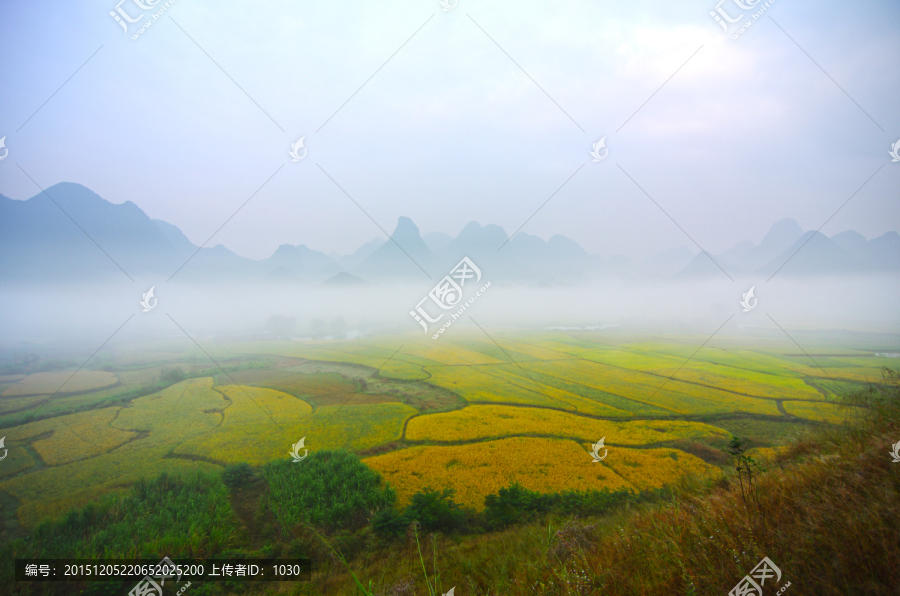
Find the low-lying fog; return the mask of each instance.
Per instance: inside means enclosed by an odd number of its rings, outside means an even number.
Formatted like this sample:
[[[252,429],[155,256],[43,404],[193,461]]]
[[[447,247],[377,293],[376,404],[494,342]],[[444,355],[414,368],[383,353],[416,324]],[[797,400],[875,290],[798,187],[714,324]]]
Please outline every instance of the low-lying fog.
[[[669,333],[709,337],[721,327],[718,335],[785,336],[778,327],[810,337],[810,333],[845,331],[879,335],[879,348],[900,353],[900,310],[896,307],[900,280],[897,276],[869,276],[751,279],[673,283],[598,282],[588,285],[550,285],[542,287],[492,283],[487,273],[477,284],[468,279],[461,301],[445,311],[428,295],[438,280],[396,285],[337,287],[281,285],[248,285],[196,286],[150,280],[103,285],[15,288],[0,289],[0,341],[4,350],[20,350],[25,346],[93,352],[112,336],[109,345],[184,337],[187,332],[199,342],[223,339],[351,339],[362,336],[405,333],[413,340],[440,341],[467,328],[478,331],[473,321],[488,331],[506,329],[586,328],[611,333]],[[155,285],[151,311],[144,312],[140,303],[143,294]],[[411,313],[419,309],[437,322],[427,322],[427,333]],[[466,310],[440,335],[437,331],[467,304]],[[753,296],[745,302],[754,308],[744,313],[743,296],[753,286]]]

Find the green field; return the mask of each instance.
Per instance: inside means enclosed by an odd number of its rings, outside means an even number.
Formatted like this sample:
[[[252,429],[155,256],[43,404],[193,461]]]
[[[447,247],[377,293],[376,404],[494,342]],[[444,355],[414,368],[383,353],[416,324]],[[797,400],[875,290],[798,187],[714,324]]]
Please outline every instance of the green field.
[[[651,486],[722,463],[714,454],[733,433],[760,449],[779,446],[808,426],[841,423],[855,414],[834,404],[836,394],[881,380],[881,367],[894,362],[863,350],[806,345],[809,356],[798,355],[793,344],[754,345],[730,338],[697,350],[705,337],[627,338],[593,332],[493,332],[491,336],[461,333],[434,341],[408,336],[385,336],[347,341],[218,342],[203,346],[220,366],[193,351],[183,353],[170,345],[120,347],[86,366],[63,392],[54,386],[73,372],[4,376],[0,401],[0,433],[10,454],[0,465],[0,492],[5,536],[19,535],[42,520],[130,486],[139,478],[183,469],[220,470],[239,461],[257,465],[289,457],[291,446],[303,437],[308,450],[346,448],[367,458],[407,495],[424,486],[464,486],[467,472],[465,454],[482,469],[494,451],[516,437],[535,454],[546,445],[572,459],[561,469],[592,469],[587,446],[604,436],[611,455],[602,465],[608,486]],[[577,483],[558,473],[532,485],[551,491],[591,484],[579,471]],[[504,474],[534,479],[528,460],[503,456]],[[476,504],[485,496],[475,483],[466,492],[467,501]],[[665,455],[665,475],[646,451]],[[431,465],[417,466],[416,462],[439,461],[448,464],[430,474]],[[497,482],[484,480],[485,491]]]

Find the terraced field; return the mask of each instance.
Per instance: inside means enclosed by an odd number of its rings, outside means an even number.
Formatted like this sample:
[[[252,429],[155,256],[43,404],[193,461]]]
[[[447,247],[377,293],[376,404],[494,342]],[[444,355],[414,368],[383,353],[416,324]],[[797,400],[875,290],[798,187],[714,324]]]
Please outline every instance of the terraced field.
[[[659,487],[684,475],[715,477],[716,454],[732,432],[750,440],[759,453],[768,453],[785,439],[809,424],[839,424],[854,414],[834,405],[835,394],[880,380],[882,365],[896,365],[896,361],[858,349],[806,346],[810,356],[797,355],[792,344],[745,345],[733,339],[697,349],[707,338],[621,339],[592,332],[497,332],[490,339],[482,334],[457,333],[433,342],[414,336],[388,336],[350,341],[232,342],[209,346],[227,374],[210,361],[165,345],[124,348],[102,360],[105,370],[83,370],[52,396],[73,371],[7,376],[0,385],[0,437],[5,436],[10,455],[0,463],[0,491],[18,502],[16,517],[23,527],[127,486],[139,477],[184,468],[221,469],[224,465],[243,461],[255,465],[283,457],[302,436],[309,450],[345,448],[360,454],[395,487],[402,501],[426,486],[456,488],[459,501],[480,509],[484,497],[515,480],[534,490]],[[594,464],[587,449],[603,436],[610,456]]]
[[[43,372],[30,375],[20,380],[3,391],[3,397],[52,394],[57,392],[64,393],[74,393],[97,389],[115,384],[119,381],[114,374],[103,371],[90,371],[82,370],[74,373],[68,372]]]
[[[408,422],[405,439],[415,442],[460,442],[499,438],[515,435],[534,435],[571,438],[594,442],[601,437],[607,437],[607,443],[626,446],[645,445],[683,439],[698,439],[727,438],[728,434],[722,429],[704,423],[666,420],[653,421],[617,422],[575,415],[551,409],[485,405],[487,406],[471,406],[455,412],[415,417]]]
[[[406,504],[411,496],[426,486],[455,489],[457,501],[478,510],[483,508],[485,496],[516,482],[531,490],[550,492],[565,490],[586,490],[659,488],[685,474],[717,476],[721,471],[696,457],[674,449],[654,449],[646,450],[614,448],[601,463],[595,463],[587,450],[589,446],[566,440],[527,438],[509,438],[468,445],[414,447],[366,459],[366,463],[380,472],[389,483],[396,488],[400,502]]]

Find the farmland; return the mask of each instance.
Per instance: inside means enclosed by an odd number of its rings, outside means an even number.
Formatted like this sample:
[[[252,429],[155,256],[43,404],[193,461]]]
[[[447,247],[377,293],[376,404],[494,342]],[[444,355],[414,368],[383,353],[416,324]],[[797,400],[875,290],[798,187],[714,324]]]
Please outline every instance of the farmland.
[[[401,503],[425,487],[455,489],[458,502],[481,509],[485,498],[516,479],[526,488],[539,491],[658,488],[683,476],[715,478],[723,461],[716,455],[732,433],[744,437],[760,450],[778,446],[808,426],[841,423],[854,414],[833,404],[836,394],[880,380],[882,365],[891,363],[867,350],[808,346],[809,356],[797,355],[793,344],[746,344],[732,338],[698,348],[706,337],[644,338],[586,332],[545,332],[444,335],[440,343],[409,336],[379,336],[349,341],[211,341],[207,347],[215,362],[175,341],[141,348],[129,345],[110,350],[66,382],[75,370],[4,377],[0,402],[0,436],[5,436],[9,455],[0,465],[0,496],[4,496],[5,533],[20,533],[40,520],[128,487],[138,479],[169,471],[193,469],[216,471],[241,461],[256,466],[288,457],[292,445],[304,437],[308,451],[343,448],[356,453],[396,489]],[[610,456],[594,464],[588,450],[603,436]]]

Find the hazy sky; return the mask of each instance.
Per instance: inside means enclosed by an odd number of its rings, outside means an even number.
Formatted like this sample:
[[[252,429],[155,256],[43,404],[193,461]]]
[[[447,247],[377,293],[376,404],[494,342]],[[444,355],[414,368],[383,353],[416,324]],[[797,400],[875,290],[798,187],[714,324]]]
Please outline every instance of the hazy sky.
[[[445,12],[437,0],[382,2],[324,2],[313,0],[254,2],[177,0],[135,41],[131,37],[166,1],[147,11],[127,0],[119,8],[142,21],[129,25],[128,35],[109,14],[117,0],[96,2],[0,2],[0,136],[6,135],[7,158],[0,162],[0,194],[23,200],[40,192],[22,170],[44,188],[63,181],[82,183],[113,203],[133,201],[150,216],[174,223],[199,245],[256,192],[253,197],[213,239],[244,256],[263,259],[284,242],[345,254],[382,233],[364,212],[390,233],[400,215],[410,216],[423,231],[456,234],[467,222],[496,223],[512,233],[578,170],[522,230],[546,238],[561,232],[595,254],[643,256],[680,245],[695,247],[678,225],[706,249],[717,253],[746,238],[758,242],[775,220],[795,217],[804,229],[816,229],[834,215],[822,231],[830,235],[853,228],[870,238],[900,227],[900,162],[892,163],[887,151],[900,137],[900,5],[895,1],[775,1],[736,41],[710,17],[715,0],[625,2],[613,0],[459,2]],[[590,145],[605,135],[609,155],[599,163],[590,160]],[[292,143],[304,135],[308,155],[296,164],[287,156]],[[728,0],[720,6],[728,15],[752,14]],[[874,174],[870,181],[834,216],[835,211]],[[660,205],[655,206],[629,175]]]

